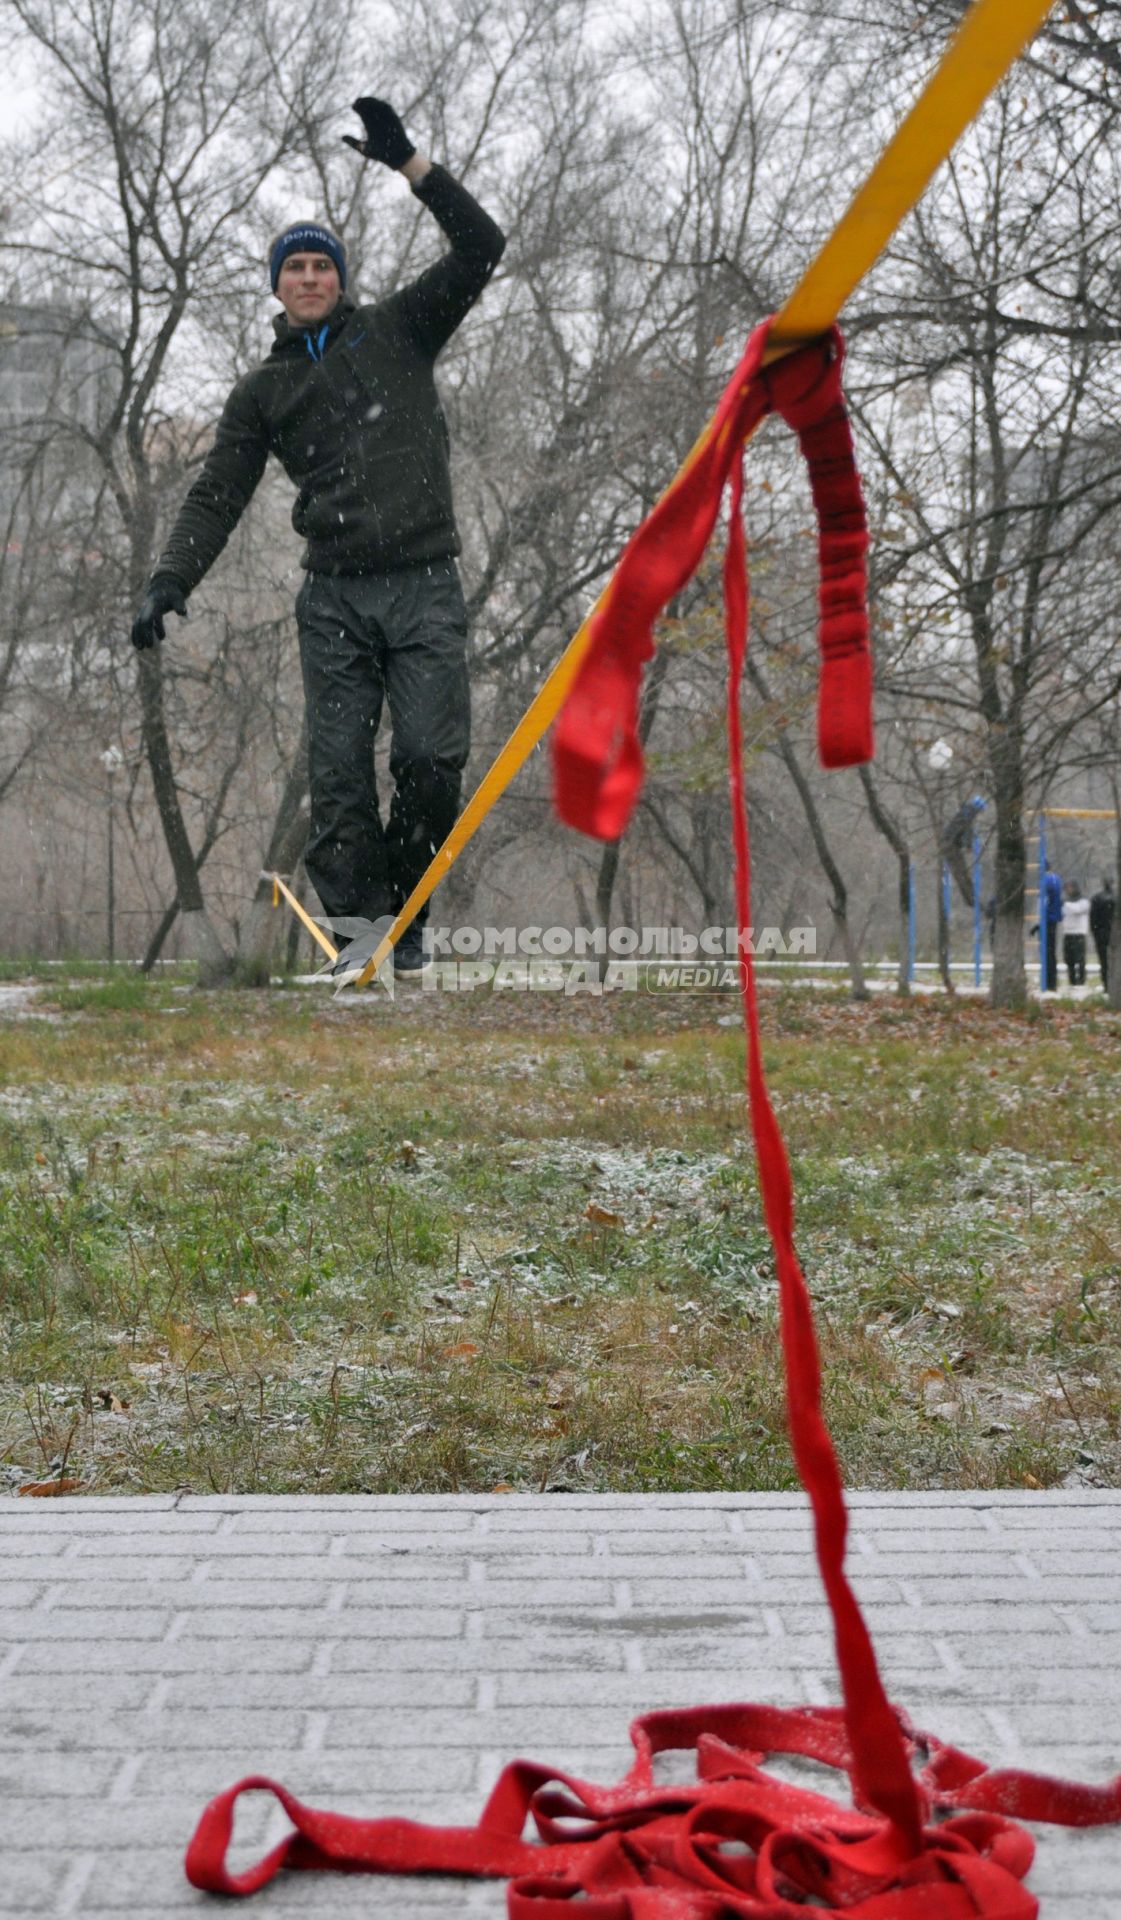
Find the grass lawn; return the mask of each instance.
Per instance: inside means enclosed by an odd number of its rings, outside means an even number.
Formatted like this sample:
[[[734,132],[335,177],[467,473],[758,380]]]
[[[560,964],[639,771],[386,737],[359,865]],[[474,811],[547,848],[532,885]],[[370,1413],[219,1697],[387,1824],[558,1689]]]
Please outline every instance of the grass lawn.
[[[56,972],[31,1005],[0,1011],[0,1491],[61,1478],[90,1491],[363,1491],[782,1488],[796,1484],[784,1428],[772,1268],[745,1130],[741,1035],[730,995],[399,994],[397,1005],[297,991],[215,994],[123,976],[63,982]],[[778,991],[764,999],[765,1060],[795,1169],[801,1256],[819,1313],[830,1418],[849,1484],[873,1487],[1117,1485],[1121,1468],[1121,1022],[1092,1005],[1003,1017],[975,1004],[873,1002]]]

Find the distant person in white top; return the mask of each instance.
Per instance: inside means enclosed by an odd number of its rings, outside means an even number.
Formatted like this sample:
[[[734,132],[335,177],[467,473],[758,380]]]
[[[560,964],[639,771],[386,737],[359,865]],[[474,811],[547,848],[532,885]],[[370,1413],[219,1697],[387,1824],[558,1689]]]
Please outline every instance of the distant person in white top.
[[[1075,880],[1066,883],[1066,896],[1063,902],[1061,922],[1064,960],[1070,984],[1074,986],[1086,984],[1086,951],[1090,920],[1090,903]]]

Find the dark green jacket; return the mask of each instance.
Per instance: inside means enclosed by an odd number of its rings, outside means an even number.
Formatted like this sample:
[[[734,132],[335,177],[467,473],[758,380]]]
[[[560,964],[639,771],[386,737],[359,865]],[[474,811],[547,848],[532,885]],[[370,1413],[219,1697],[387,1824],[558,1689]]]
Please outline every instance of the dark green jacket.
[[[283,314],[273,322],[277,338],[268,359],[237,383],[226,402],[211,450],[177,517],[154,574],[172,577],[189,594],[214,563],[254,492],[272,451],[298,489],[292,524],[307,543],[302,564],[310,570],[345,575],[385,571],[458,554],[448,460],[448,432],[434,382],[434,360],[475,301],[501,256],[505,237],[461,184],[435,165],[415,190],[451,241],[451,251],[404,289],[374,306],[357,306],[344,295],[328,319],[315,328],[293,329]]]

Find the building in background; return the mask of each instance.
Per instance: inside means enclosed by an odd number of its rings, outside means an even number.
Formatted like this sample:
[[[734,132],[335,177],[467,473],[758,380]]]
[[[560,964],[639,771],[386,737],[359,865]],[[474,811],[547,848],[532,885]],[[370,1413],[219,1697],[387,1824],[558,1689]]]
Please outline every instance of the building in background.
[[[113,353],[99,337],[88,314],[57,304],[0,303],[0,524],[6,546],[19,541],[32,520],[61,528],[76,510],[89,508],[101,483],[101,470],[89,442],[105,422],[111,404]]]

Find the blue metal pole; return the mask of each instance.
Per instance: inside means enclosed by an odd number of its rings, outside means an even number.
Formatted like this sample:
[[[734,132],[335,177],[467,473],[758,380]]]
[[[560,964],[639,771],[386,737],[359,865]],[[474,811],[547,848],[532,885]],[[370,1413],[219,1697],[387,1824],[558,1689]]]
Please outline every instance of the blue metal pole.
[[[981,894],[981,834],[975,829],[973,838],[974,972],[974,985],[980,988],[982,976],[982,917]]]
[[[944,861],[942,872],[942,884],[943,906],[946,930],[947,948],[947,961],[950,957],[950,940],[952,896],[952,878],[949,864]]]
[[[1041,992],[1047,990],[1047,934],[1045,916],[1045,881],[1047,862],[1047,850],[1045,822],[1041,813],[1039,820],[1038,887],[1038,916],[1040,947],[1040,960],[1039,979]]]
[[[907,930],[908,949],[907,960],[907,977],[909,985],[914,983],[916,968],[916,909],[914,867],[913,861],[908,860],[908,897]]]

